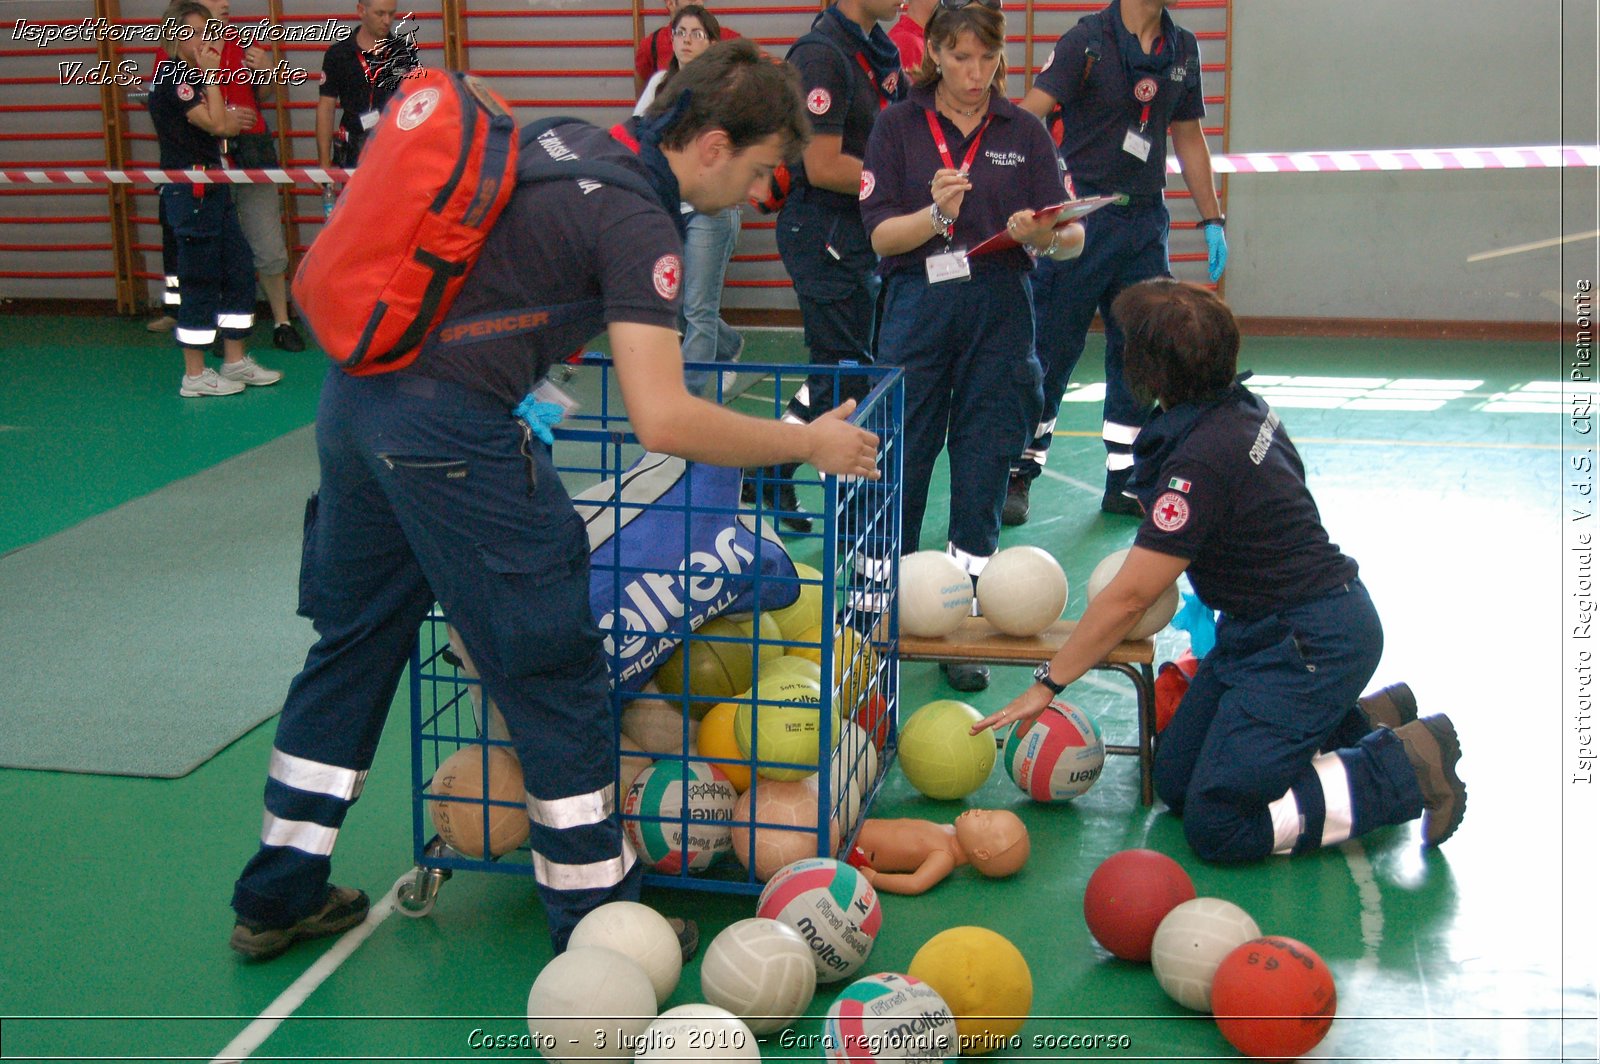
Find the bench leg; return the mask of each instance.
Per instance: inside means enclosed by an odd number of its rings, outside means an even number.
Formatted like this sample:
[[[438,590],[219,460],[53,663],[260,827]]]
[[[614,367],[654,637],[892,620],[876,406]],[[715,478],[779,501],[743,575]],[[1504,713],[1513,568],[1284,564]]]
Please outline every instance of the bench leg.
[[[1154,805],[1153,764],[1156,728],[1155,721],[1154,670],[1150,664],[1137,665],[1117,663],[1096,666],[1104,669],[1121,673],[1131,681],[1136,692],[1138,728],[1139,733],[1137,746],[1130,751],[1123,747],[1116,752],[1132,752],[1138,755],[1142,803],[1146,806]]]

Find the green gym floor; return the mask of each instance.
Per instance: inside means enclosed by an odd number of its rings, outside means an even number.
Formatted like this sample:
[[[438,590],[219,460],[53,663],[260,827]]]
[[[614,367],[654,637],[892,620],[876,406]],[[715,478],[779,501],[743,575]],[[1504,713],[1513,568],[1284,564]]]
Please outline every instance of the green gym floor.
[[[1084,882],[1101,859],[1125,847],[1153,847],[1179,860],[1203,894],[1235,901],[1267,931],[1310,943],[1334,970],[1339,1017],[1314,1057],[1341,1060],[1595,1060],[1594,824],[1565,781],[1561,649],[1561,351],[1559,345],[1249,338],[1242,357],[1298,442],[1332,538],[1357,559],[1384,619],[1388,645],[1375,684],[1408,680],[1426,711],[1449,711],[1461,732],[1471,804],[1462,830],[1439,851],[1420,851],[1416,825],[1381,830],[1332,851],[1240,867],[1207,866],[1189,854],[1176,819],[1139,805],[1134,760],[1114,757],[1091,792],[1065,806],[1028,805],[1000,769],[968,804],[1015,808],[1032,830],[1033,858],[1019,876],[991,882],[963,869],[920,898],[885,897],[883,927],[867,971],[902,970],[923,941],[944,927],[979,923],[1003,933],[1026,954],[1034,981],[1033,1014],[1004,1058],[1192,1061],[1233,1057],[1211,1020],[1169,1002],[1146,967],[1110,959],[1091,942],[1080,914]],[[0,934],[0,1057],[45,1060],[210,1060],[225,1051],[262,1060],[527,1059],[531,1051],[474,1049],[475,1039],[523,1035],[526,992],[550,951],[530,877],[457,873],[427,919],[388,918],[348,955],[332,942],[303,944],[270,964],[242,964],[227,948],[230,884],[256,843],[271,720],[180,780],[0,770],[0,834],[7,857]],[[323,367],[316,352],[262,358],[287,374],[279,386],[216,402],[177,398],[178,355],[136,319],[11,318],[0,342],[0,553],[11,551],[311,422]],[[1098,558],[1131,541],[1133,522],[1099,514],[1099,338],[1093,336],[1026,526],[1005,531],[1001,544],[1037,543],[1061,559],[1072,586],[1068,617],[1081,614],[1086,577]],[[404,686],[367,787],[341,835],[334,878],[380,896],[413,864]],[[647,902],[700,920],[703,939],[754,910],[749,898],[653,892]],[[1134,729],[1126,683],[1094,675],[1071,692],[1120,741]],[[896,772],[885,785],[873,814],[949,820],[963,805],[920,799]],[[905,665],[901,699],[908,708],[949,694],[932,665]],[[801,355],[795,333],[752,331],[748,359],[791,362]],[[1027,682],[1026,670],[1005,669],[974,705],[993,709]],[[1045,1048],[1044,1036],[1102,1035],[1120,1040],[1096,1049]],[[794,1031],[814,1039],[834,988],[824,987]],[[941,470],[923,544],[944,545]],[[698,966],[690,964],[670,1004],[698,1000]],[[29,662],[8,661],[9,685],[28,683]],[[5,603],[6,624],[26,624],[26,603]],[[766,1058],[815,1056],[768,1041]],[[161,690],[128,690],[129,700],[161,699]],[[285,687],[299,662],[281,662]],[[1161,658],[1178,650],[1169,631]]]

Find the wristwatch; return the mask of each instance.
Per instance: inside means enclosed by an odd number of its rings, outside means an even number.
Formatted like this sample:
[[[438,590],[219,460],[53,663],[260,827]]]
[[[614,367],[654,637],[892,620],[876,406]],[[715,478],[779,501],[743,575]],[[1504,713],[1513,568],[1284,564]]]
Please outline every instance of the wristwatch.
[[[1064,691],[1066,684],[1057,683],[1051,676],[1050,669],[1051,662],[1045,661],[1033,673],[1034,680],[1051,691],[1053,695],[1059,695]]]

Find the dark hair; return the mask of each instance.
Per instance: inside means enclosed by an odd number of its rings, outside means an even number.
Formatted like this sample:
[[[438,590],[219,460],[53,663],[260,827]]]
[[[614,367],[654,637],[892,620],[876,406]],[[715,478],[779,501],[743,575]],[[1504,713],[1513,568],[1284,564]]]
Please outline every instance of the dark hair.
[[[667,28],[670,36],[677,29],[683,18],[692,17],[699,21],[712,45],[721,40],[720,24],[708,10],[699,4],[686,4],[679,7],[671,19]],[[666,73],[657,88],[658,95],[679,71],[681,67],[674,48],[672,57],[666,69]]]
[[[1123,354],[1125,379],[1134,395],[1143,402],[1158,400],[1169,406],[1211,396],[1227,388],[1236,377],[1240,337],[1237,323],[1230,309],[1215,293],[1199,285],[1159,277],[1128,287],[1115,299],[1110,312],[1126,336]]]
[[[931,47],[936,43],[942,48],[952,47],[963,32],[971,32],[982,47],[999,52],[999,61],[992,84],[994,90],[1003,94],[1007,69],[1005,54],[1005,17],[1001,11],[981,3],[970,3],[955,10],[940,4],[935,9],[925,29],[925,48],[921,64],[914,76],[914,82],[920,87],[932,87],[942,78]]]
[[[191,15],[198,15],[209,24],[213,17],[209,10],[195,0],[173,0],[163,13],[161,27],[161,45],[168,58],[176,58],[178,38],[177,32]]]
[[[738,152],[776,133],[785,158],[796,158],[811,138],[811,126],[806,114],[798,72],[788,64],[769,61],[750,40],[741,38],[716,44],[670,79],[671,83],[658,93],[645,116],[652,120],[677,110],[681,96],[689,95],[685,108],[662,134],[661,147],[680,150],[706,129],[721,129],[727,133],[733,150]]]

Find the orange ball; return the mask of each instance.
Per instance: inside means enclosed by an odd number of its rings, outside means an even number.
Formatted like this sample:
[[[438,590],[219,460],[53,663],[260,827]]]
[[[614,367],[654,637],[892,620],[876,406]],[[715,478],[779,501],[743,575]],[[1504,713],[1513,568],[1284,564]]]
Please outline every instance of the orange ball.
[[[1239,1051],[1255,1059],[1292,1060],[1309,1052],[1326,1036],[1336,1012],[1336,991],[1331,972],[1317,953],[1304,943],[1282,936],[1266,936],[1242,944],[1221,961],[1214,976],[1211,995],[1212,1009],[1222,1035]]]
[[[476,744],[462,747],[440,764],[429,786],[428,807],[439,835],[452,849],[470,858],[484,858],[486,840],[490,857],[498,857],[519,847],[529,837],[530,829],[522,769],[516,756],[506,747],[492,745],[487,751],[489,786],[484,788],[484,748]]]
[[[749,757],[739,747],[735,734],[734,724],[738,705],[734,703],[720,703],[710,710],[701,722],[696,742],[696,753],[703,757],[743,760],[744,764],[734,764],[723,761],[715,762],[715,767],[722,771],[740,794],[749,789],[751,772]]]

